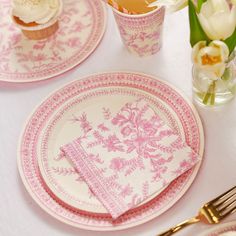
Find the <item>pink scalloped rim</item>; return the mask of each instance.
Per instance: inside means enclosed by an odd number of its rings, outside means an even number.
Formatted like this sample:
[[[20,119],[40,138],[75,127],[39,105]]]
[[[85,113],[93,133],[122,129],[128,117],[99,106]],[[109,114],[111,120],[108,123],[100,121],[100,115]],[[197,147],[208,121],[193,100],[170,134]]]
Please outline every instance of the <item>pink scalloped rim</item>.
[[[129,88],[136,89],[157,97],[164,103],[173,110],[178,117],[184,129],[187,143],[201,156],[203,156],[204,144],[204,137],[202,124],[197,112],[191,103],[178,91],[170,85],[163,81],[151,76],[138,73],[124,72],[111,72],[97,75],[92,75],[80,80],[76,80],[55,92],[44,101],[34,112],[30,117],[25,126],[20,140],[18,154],[18,165],[20,174],[23,182],[30,195],[39,205],[43,209],[55,218],[63,222],[76,227],[89,230],[102,231],[109,231],[125,229],[139,225],[155,218],[167,210],[180,199],[191,185],[197,174],[201,164],[201,162],[193,168],[175,180],[159,195],[147,203],[128,212],[114,222],[110,216],[87,213],[82,211],[75,210],[64,204],[49,192],[44,183],[40,175],[36,155],[37,144],[42,128],[53,114],[61,105],[80,94],[100,88],[124,87]]]

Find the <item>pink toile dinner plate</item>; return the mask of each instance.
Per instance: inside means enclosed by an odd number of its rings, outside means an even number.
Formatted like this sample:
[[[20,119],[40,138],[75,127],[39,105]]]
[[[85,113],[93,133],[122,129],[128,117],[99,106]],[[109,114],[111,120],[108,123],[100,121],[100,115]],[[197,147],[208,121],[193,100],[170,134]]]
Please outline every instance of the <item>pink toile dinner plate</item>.
[[[79,95],[60,106],[54,113],[51,119],[49,119],[42,129],[40,137],[38,142],[37,157],[40,171],[45,183],[55,196],[68,205],[84,211],[96,213],[109,213],[97,199],[74,167],[64,156],[60,155],[60,148],[64,145],[70,142],[79,136],[85,138],[88,134],[91,128],[91,124],[102,124],[104,120],[116,112],[120,110],[125,103],[134,101],[140,98],[145,98],[150,105],[151,103],[158,113],[163,107],[161,104],[157,104],[150,96],[146,96],[144,93],[134,89],[131,92],[130,88],[102,88],[104,87],[89,91],[84,94]],[[176,119],[176,124],[172,124],[171,120],[169,120],[168,114],[162,113],[161,114],[168,123],[174,127],[176,126],[181,128],[181,122]],[[157,191],[146,200],[145,203],[149,201],[159,194],[160,191]],[[184,140],[184,129],[178,129]],[[125,156],[123,153],[123,159]]]
[[[228,231],[228,233],[233,231],[236,235],[236,221],[231,221],[233,222],[229,222],[215,226],[214,226],[210,229],[207,230],[203,233],[198,235],[201,236],[219,236],[225,233],[225,235]]]
[[[15,82],[32,82],[47,79],[61,74],[71,69],[86,59],[95,49],[101,40],[105,30],[106,24],[106,10],[101,0],[66,0],[63,4],[63,12],[59,19],[59,30],[52,36],[46,39],[40,40],[29,40],[22,34],[20,30],[12,21],[10,13],[11,7],[11,1],[5,0],[0,2],[0,16],[1,20],[0,25],[0,81]]]
[[[104,107],[109,107],[110,111],[115,111],[120,108],[121,104],[141,98],[145,100],[167,124],[175,130],[186,141],[188,145],[202,157],[204,146],[204,138],[202,125],[199,117],[194,107],[174,88],[163,81],[151,76],[138,73],[120,72],[114,72],[90,76],[73,82],[55,92],[50,96],[36,109],[27,122],[20,141],[18,157],[18,165],[22,180],[29,193],[42,208],[54,217],[65,223],[84,229],[103,231],[126,229],[144,223],[158,216],[169,208],[180,199],[190,186],[197,174],[200,167],[201,161],[193,168],[169,184],[164,190],[148,199],[148,201],[126,213],[114,222],[108,214],[97,214],[107,212],[89,190],[78,174],[68,162],[59,155],[59,147],[74,138],[83,132],[82,118],[85,112],[96,119],[99,110]],[[104,113],[109,112],[104,109]]]

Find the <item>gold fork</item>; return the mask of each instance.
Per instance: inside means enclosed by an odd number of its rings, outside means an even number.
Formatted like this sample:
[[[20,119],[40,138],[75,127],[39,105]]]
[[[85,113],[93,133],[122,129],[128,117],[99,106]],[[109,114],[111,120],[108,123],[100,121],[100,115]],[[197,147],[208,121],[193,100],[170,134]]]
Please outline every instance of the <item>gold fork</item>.
[[[226,217],[236,211],[236,186],[231,189],[214,199],[207,203],[202,207],[201,207],[197,216],[183,222],[156,236],[170,236],[189,225],[196,223],[200,221],[204,223],[211,224],[216,224],[218,223]]]

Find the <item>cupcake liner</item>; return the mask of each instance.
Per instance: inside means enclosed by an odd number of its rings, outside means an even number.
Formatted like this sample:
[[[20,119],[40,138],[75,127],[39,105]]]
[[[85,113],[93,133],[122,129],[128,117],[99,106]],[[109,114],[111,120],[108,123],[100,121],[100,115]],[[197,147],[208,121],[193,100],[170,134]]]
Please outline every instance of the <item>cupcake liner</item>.
[[[58,21],[56,21],[53,25],[49,26],[46,28],[39,30],[26,30],[22,29],[22,33],[28,38],[34,40],[38,40],[46,38],[50,36],[56,32],[58,30],[59,26]]]

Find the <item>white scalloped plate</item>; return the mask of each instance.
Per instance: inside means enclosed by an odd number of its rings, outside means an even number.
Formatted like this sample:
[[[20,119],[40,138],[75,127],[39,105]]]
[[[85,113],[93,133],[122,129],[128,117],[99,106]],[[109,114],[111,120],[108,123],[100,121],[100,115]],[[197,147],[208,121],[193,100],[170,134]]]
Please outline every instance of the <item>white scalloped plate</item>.
[[[163,191],[149,202],[129,211],[114,222],[109,214],[98,214],[77,210],[64,202],[59,196],[55,196],[42,179],[38,165],[37,153],[40,149],[45,132],[50,125],[57,118],[64,120],[67,116],[60,118],[60,111],[69,111],[68,115],[72,114],[70,108],[72,106],[79,106],[80,98],[93,99],[93,94],[97,98],[99,91],[103,100],[106,93],[107,101],[114,92],[118,94],[126,93],[125,99],[129,97],[143,96],[158,113],[171,127],[184,136],[187,143],[202,157],[204,146],[204,138],[202,125],[197,112],[188,100],[184,97],[174,88],[165,82],[154,77],[138,73],[120,72],[114,72],[88,76],[88,77],[81,80],[77,80],[67,85],[55,92],[42,103],[36,109],[27,122],[20,141],[18,156],[18,165],[22,180],[29,193],[40,206],[52,216],[63,222],[80,228],[99,231],[107,231],[123,229],[139,225],[156,217],[167,210],[180,199],[191,185],[197,174],[200,167],[201,161],[193,168],[175,180]],[[65,132],[59,127],[59,135],[56,140],[60,140],[60,132]],[[96,99],[95,107],[99,103],[100,99]],[[68,133],[64,133],[65,137],[68,137]]]

